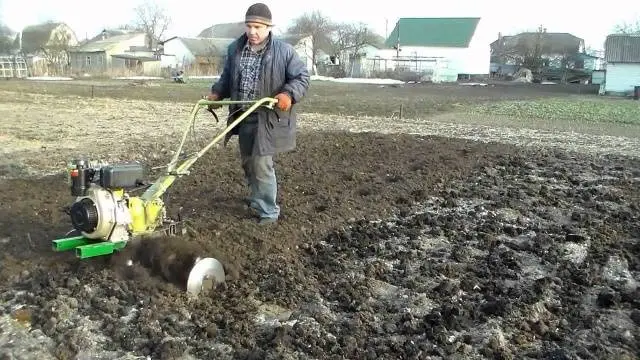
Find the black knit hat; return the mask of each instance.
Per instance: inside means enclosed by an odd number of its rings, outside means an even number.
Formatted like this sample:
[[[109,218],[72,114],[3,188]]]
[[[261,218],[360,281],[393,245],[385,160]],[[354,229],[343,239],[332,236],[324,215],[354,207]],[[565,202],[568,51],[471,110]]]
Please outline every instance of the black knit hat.
[[[270,10],[267,5],[261,3],[257,3],[250,6],[247,11],[246,14],[245,22],[255,22],[270,26],[272,25],[272,15]]]

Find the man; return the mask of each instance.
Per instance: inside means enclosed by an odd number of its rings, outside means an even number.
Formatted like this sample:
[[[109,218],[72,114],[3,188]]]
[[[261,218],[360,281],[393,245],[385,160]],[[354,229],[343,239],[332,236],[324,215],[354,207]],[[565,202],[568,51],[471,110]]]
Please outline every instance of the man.
[[[258,212],[260,224],[275,223],[280,216],[280,208],[276,201],[277,191],[277,181],[273,163],[273,155],[295,149],[296,143],[296,106],[306,94],[309,86],[309,72],[291,45],[273,38],[271,12],[265,4],[257,3],[248,8],[245,19],[246,29],[245,33],[228,47],[226,60],[220,79],[212,85],[209,100],[220,100],[228,98],[232,100],[255,100],[265,97],[271,97],[279,99],[274,111],[262,108],[251,114],[230,132],[224,142],[226,144],[231,136],[238,135],[242,165],[251,195],[246,199],[250,208]],[[240,115],[246,107],[230,105],[228,124]]]

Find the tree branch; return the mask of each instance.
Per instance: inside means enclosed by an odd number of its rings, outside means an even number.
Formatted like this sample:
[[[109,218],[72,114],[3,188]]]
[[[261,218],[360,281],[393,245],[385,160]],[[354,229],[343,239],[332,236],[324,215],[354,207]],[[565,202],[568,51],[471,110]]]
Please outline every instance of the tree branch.
[[[147,0],[145,0],[142,4],[135,8],[134,11],[136,17],[135,26],[147,35],[147,46],[152,50],[154,42],[160,41],[171,22],[170,17],[166,14],[166,10],[154,2]]]

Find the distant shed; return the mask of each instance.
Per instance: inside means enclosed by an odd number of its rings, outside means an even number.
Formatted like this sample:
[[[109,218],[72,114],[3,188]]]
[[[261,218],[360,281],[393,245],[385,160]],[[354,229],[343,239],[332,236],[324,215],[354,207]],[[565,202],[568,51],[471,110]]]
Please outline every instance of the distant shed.
[[[628,95],[633,93],[636,86],[640,86],[640,35],[628,35],[616,34],[607,36],[605,43],[605,51],[606,71],[604,89],[604,94],[613,94]]]

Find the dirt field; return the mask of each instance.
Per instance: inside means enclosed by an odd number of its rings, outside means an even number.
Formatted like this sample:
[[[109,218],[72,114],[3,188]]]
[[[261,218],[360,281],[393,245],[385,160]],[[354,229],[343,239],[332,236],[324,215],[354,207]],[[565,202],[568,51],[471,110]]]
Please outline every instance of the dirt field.
[[[215,148],[169,191],[167,201],[171,215],[182,212],[197,231],[197,236],[133,245],[115,256],[80,262],[68,254],[52,254],[49,242],[69,230],[71,224],[61,209],[72,201],[60,171],[67,161],[81,154],[110,161],[141,160],[153,167],[168,162],[193,100],[206,91],[206,84],[171,85],[149,84],[7,82],[0,84],[2,157],[0,161],[1,281],[0,355],[8,358],[177,359],[343,359],[483,359],[633,359],[640,356],[640,234],[638,228],[640,165],[640,106],[634,101],[602,99],[580,94],[584,89],[502,85],[493,87],[427,86],[388,87],[315,83],[304,106],[297,151],[276,158],[284,218],[275,227],[261,228],[250,219],[241,201],[245,193],[235,145]],[[212,297],[190,301],[165,269],[145,265],[151,254],[204,254],[219,258],[225,265],[229,281]],[[201,144],[220,128],[207,113],[199,116],[194,139]]]

